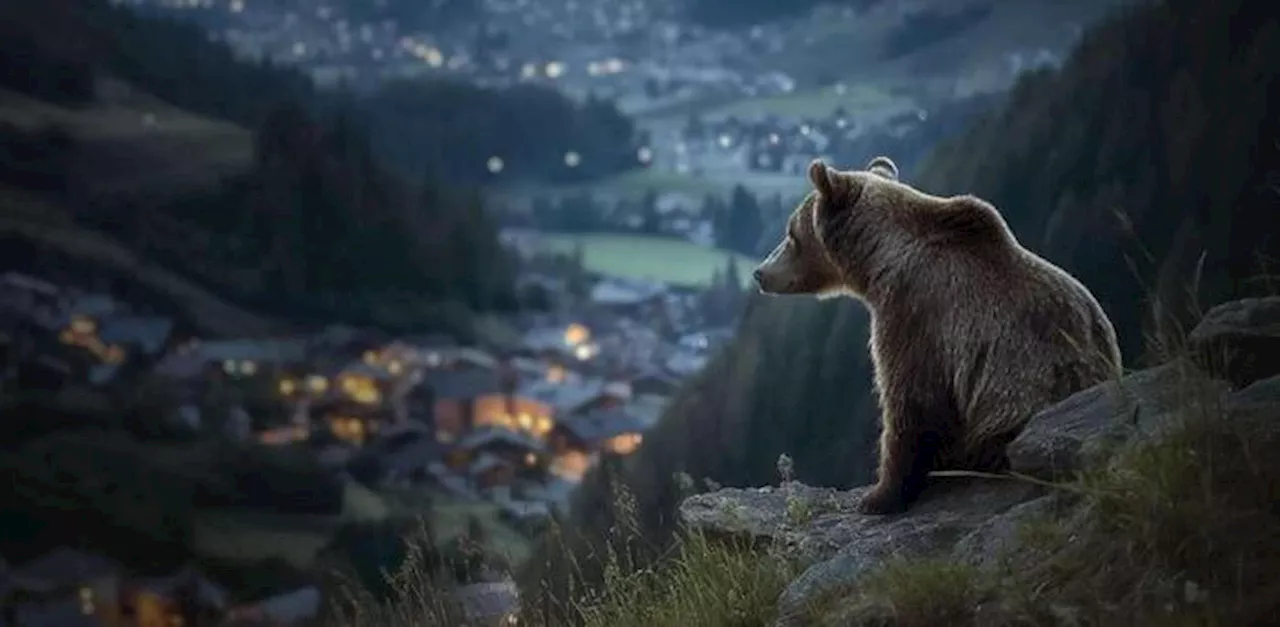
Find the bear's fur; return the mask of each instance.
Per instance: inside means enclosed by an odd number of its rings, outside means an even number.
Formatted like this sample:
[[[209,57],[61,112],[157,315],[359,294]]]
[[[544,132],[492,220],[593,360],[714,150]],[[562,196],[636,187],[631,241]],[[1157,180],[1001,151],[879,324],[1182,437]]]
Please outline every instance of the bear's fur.
[[[786,237],[753,273],[762,292],[773,294],[849,295],[863,302],[871,312],[871,350],[882,417],[878,482],[861,500],[862,512],[880,514],[903,511],[918,497],[930,470],[960,469],[997,472],[1007,468],[1005,450],[1033,413],[1075,392],[1120,375],[1121,360],[1113,326],[1093,295],[1071,275],[1021,246],[993,205],[972,196],[934,197],[899,181],[897,168],[890,159],[877,156],[863,172],[837,171],[815,159],[807,174],[814,189],[791,214]]]

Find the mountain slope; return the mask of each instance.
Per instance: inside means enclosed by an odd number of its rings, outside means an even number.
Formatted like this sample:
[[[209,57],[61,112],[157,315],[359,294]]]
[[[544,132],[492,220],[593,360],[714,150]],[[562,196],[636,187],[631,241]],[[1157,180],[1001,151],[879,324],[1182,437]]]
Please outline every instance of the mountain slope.
[[[1081,276],[1114,319],[1130,364],[1140,360],[1152,310],[1180,313],[1188,303],[1183,287],[1198,276],[1201,299],[1207,304],[1267,289],[1256,260],[1276,258],[1280,171],[1280,112],[1266,106],[1280,98],[1280,21],[1266,0],[1231,0],[1210,5],[1184,0],[1170,0],[1125,11],[1088,34],[1062,70],[1023,78],[1000,111],[938,150],[914,183],[935,194],[974,192],[1000,206],[1023,243]],[[775,482],[774,460],[784,451],[794,458],[795,476],[813,484],[845,486],[869,480],[877,415],[870,397],[871,372],[867,362],[865,314],[852,302],[757,301],[747,313],[735,342],[681,393],[624,475],[633,488],[643,526],[657,552],[667,546],[678,492],[670,473],[681,470],[731,485],[760,485]],[[598,547],[612,520],[610,483],[597,475],[584,487],[565,535],[575,543]],[[557,560],[531,559],[536,569],[562,583],[570,570]],[[1158,285],[1158,302],[1146,302],[1144,285]],[[1114,219],[1117,208],[1129,215],[1127,222]],[[1125,257],[1135,258],[1133,279]]]

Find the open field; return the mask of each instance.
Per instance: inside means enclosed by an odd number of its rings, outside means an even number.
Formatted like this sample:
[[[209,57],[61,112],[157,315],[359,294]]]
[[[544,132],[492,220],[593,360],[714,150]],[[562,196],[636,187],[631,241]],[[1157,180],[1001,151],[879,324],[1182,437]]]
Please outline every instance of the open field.
[[[541,240],[546,250],[569,254],[580,242],[583,247],[585,265],[590,271],[612,276],[663,281],[677,285],[702,286],[709,282],[714,272],[725,268],[729,257],[736,259],[740,276],[745,286],[750,269],[758,262],[743,255],[706,247],[682,239],[648,236],[609,234],[547,234]]]

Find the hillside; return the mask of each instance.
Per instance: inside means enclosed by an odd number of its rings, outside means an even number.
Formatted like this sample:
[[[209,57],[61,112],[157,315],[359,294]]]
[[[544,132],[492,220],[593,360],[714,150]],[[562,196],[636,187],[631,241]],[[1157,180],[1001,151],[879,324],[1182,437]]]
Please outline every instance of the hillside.
[[[1025,77],[998,111],[957,140],[941,147],[912,182],[933,193],[977,193],[1002,208],[1022,242],[1078,274],[1092,288],[1114,320],[1130,365],[1162,347],[1144,345],[1144,338],[1176,330],[1165,324],[1152,328],[1151,313],[1182,315],[1194,301],[1216,302],[1268,290],[1259,263],[1275,258],[1280,176],[1280,112],[1266,105],[1279,97],[1280,22],[1267,1],[1243,0],[1209,4],[1172,0],[1127,11],[1088,33],[1062,70]],[[867,358],[865,313],[853,302],[770,299],[753,301],[733,343],[682,391],[624,475],[635,490],[636,507],[649,545],[660,551],[670,537],[678,494],[671,475],[677,471],[731,485],[764,485],[776,478],[775,460],[784,452],[794,460],[794,477],[814,485],[846,487],[866,483],[871,476],[876,419]],[[581,493],[565,536],[595,545],[612,519],[609,481],[597,475]],[[1157,301],[1143,299],[1147,285],[1159,286]],[[1199,299],[1183,297],[1187,284],[1197,285]],[[1231,41],[1207,35],[1233,29]],[[1137,277],[1131,279],[1125,257],[1132,257]],[[1116,221],[1117,208],[1130,218]]]

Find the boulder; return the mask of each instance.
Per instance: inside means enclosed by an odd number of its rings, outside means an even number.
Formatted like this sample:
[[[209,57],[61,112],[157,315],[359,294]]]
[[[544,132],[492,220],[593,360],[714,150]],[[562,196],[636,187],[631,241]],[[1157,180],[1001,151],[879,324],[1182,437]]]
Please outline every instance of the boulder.
[[[1280,373],[1280,296],[1239,300],[1222,304],[1209,310],[1187,337],[1188,350],[1197,363],[1214,374],[1232,382],[1237,387],[1244,387],[1254,382]]]
[[[1079,392],[1033,416],[1022,432],[1007,448],[1013,472],[1049,479],[1065,478],[1104,459],[1119,446],[1139,438],[1157,437],[1190,415],[1218,415],[1232,386],[1227,383],[1210,377],[1189,362],[1181,360],[1142,371]]]

